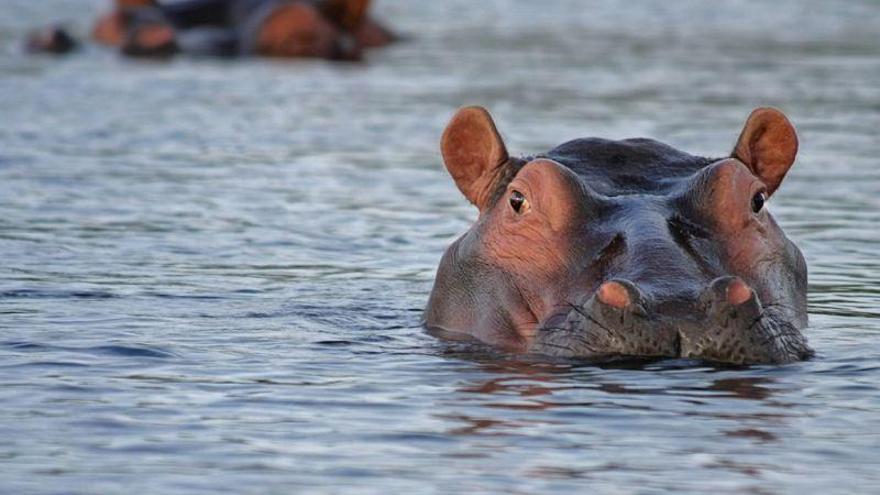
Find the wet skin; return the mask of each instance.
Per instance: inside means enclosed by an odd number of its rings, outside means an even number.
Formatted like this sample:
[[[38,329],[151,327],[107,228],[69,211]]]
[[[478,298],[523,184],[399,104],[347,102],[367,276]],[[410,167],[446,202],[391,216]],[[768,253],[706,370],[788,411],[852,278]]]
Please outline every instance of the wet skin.
[[[765,204],[778,189],[795,159],[798,145],[795,129],[777,109],[759,108],[750,115],[730,156],[719,159],[693,156],[651,139],[608,140],[595,138],[572,140],[546,153],[526,158],[511,158],[489,114],[479,106],[460,109],[445,130],[441,146],[445,165],[463,195],[480,210],[477,222],[445,251],[425,313],[425,326],[436,335],[454,339],[475,339],[511,352],[602,361],[626,357],[681,357],[736,364],[794,362],[813,354],[800,330],[807,326],[807,269],[802,254],[776,223]]]

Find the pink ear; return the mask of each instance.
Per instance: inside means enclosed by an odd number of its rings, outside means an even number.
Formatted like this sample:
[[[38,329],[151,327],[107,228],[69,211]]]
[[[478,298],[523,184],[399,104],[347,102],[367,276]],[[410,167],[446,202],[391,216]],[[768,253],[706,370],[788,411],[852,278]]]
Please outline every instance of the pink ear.
[[[457,112],[445,129],[441,142],[441,150],[446,167],[458,187],[466,198],[481,210],[486,207],[500,171],[509,158],[506,148],[488,111],[481,107],[464,107]]]
[[[752,173],[761,179],[767,187],[768,195],[772,195],[781,184],[786,174],[794,162],[798,148],[798,139],[795,129],[785,115],[780,111],[774,108],[765,107],[756,109],[749,116],[732,154],[733,157],[741,161],[751,169]]]

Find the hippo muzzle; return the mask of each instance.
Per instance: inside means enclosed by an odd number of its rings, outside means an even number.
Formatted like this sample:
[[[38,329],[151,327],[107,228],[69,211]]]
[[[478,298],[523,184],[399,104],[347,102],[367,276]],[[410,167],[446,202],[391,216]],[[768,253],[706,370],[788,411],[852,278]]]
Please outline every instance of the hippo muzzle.
[[[703,290],[698,299],[689,305],[676,302],[678,308],[687,308],[676,315],[665,315],[656,303],[643,295],[636,285],[626,280],[612,280],[604,283],[595,293],[571,306],[569,311],[552,316],[541,324],[528,352],[550,356],[603,361],[635,356],[649,358],[688,358],[735,364],[762,363],[787,363],[806,359],[812,355],[812,351],[785,308],[762,304],[756,292],[737,276],[719,277]]]

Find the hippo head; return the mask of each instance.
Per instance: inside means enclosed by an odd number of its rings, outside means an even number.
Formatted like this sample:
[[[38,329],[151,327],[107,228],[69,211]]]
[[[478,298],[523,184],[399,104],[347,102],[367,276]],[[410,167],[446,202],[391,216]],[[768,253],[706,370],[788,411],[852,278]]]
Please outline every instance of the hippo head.
[[[766,207],[794,161],[798,145],[795,129],[780,111],[769,108],[756,109],[748,119],[729,158],[707,158],[691,155],[650,139],[609,140],[594,138],[573,140],[535,157],[511,158],[491,118],[484,108],[460,109],[443,133],[442,152],[446,167],[463,195],[480,210],[477,222],[448,248],[441,262],[425,314],[425,325],[435,334],[451,338],[473,338],[512,352],[603,361],[627,357],[681,357],[736,364],[791,362],[809,357],[812,352],[800,330],[807,325],[807,269],[801,252],[784,234]]]
[[[168,57],[174,55],[180,51],[174,27],[157,11],[145,11],[133,22],[124,36],[120,49],[123,54],[135,57]]]
[[[33,31],[29,34],[25,42],[25,50],[30,53],[44,53],[60,55],[69,53],[77,48],[77,41],[63,26],[54,25]]]
[[[306,2],[297,1],[293,2],[283,2],[278,5],[270,5],[271,11],[260,22],[254,41],[254,51],[259,55],[283,58],[322,58],[336,60],[358,60],[362,57],[361,48],[352,37],[338,28],[314,6]]]

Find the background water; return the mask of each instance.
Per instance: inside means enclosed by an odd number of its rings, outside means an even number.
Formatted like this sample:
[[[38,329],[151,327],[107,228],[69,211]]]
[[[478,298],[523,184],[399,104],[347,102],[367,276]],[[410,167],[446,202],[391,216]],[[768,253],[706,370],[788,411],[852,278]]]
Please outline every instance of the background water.
[[[0,490],[4,493],[705,493],[877,493],[880,489],[880,334],[878,243],[880,88],[880,4],[872,1],[510,1],[378,2],[377,14],[413,38],[358,65],[298,62],[176,60],[170,63],[138,63],[95,48],[65,59],[23,57],[16,48],[26,28],[63,18],[82,33],[103,0],[3,0],[0,10]],[[636,368],[528,364],[480,350],[454,348],[423,335],[419,321],[441,251],[476,217],[441,168],[439,134],[456,106],[478,103],[491,108],[513,153],[540,153],[574,136],[652,136],[694,153],[727,153],[752,107],[769,104],[784,108],[801,132],[801,158],[770,207],[810,262],[811,343],[819,353],[813,361],[788,366],[717,369],[674,360]]]

